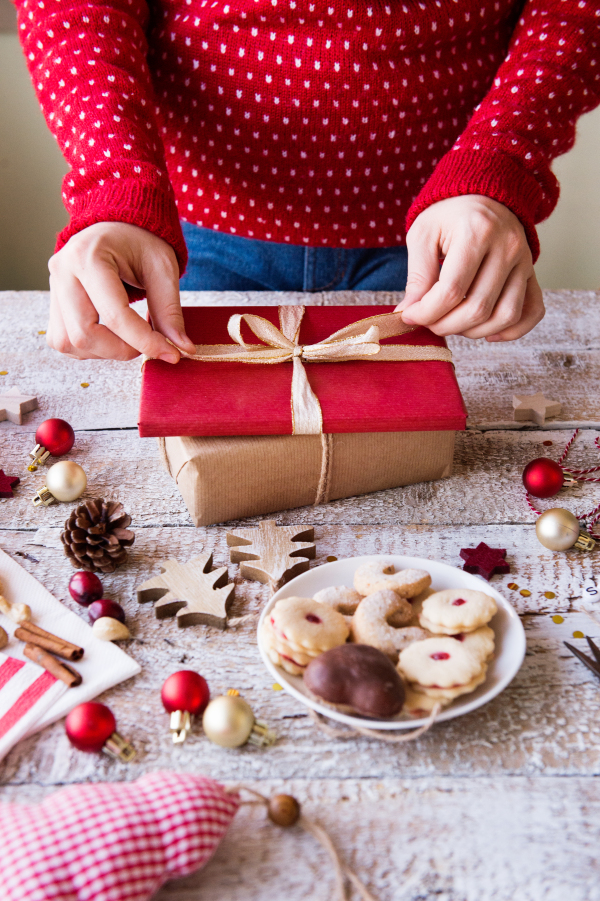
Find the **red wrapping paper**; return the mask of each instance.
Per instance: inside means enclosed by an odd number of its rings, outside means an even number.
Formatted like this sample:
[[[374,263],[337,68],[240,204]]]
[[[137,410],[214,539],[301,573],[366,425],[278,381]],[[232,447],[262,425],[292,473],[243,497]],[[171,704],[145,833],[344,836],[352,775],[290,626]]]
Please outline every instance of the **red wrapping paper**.
[[[292,363],[265,365],[228,362],[201,362],[182,359],[176,366],[157,360],[149,360],[144,364],[139,417],[139,432],[141,437],[292,435],[291,396]],[[435,361],[379,362],[375,360],[331,363],[304,363],[309,381],[321,404],[324,432],[336,433],[460,430],[465,428],[467,414],[451,363]],[[270,307],[201,307],[183,309],[187,333],[196,344],[230,344],[231,340],[226,324],[232,314],[253,312],[279,327],[278,308]],[[316,343],[350,323],[379,314],[393,312],[394,306],[306,306],[299,341],[304,344]],[[380,343],[446,346],[445,341],[424,327],[412,332]],[[250,343],[261,343],[245,325],[244,338]]]

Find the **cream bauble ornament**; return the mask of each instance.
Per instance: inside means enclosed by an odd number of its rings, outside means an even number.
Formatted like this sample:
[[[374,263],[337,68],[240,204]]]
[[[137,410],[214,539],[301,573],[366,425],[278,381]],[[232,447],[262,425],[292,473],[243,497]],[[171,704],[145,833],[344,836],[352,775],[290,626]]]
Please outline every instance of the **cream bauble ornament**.
[[[537,538],[543,546],[552,551],[564,551],[573,547],[590,552],[595,547],[595,542],[586,531],[582,529],[578,520],[570,511],[562,508],[551,508],[540,515],[536,523],[536,530]]]
[[[226,696],[217,697],[209,703],[204,712],[202,722],[203,729],[209,740],[222,747],[231,748],[239,747],[247,742],[260,746],[272,744],[276,737],[266,724],[256,720],[250,706],[241,698],[236,690],[230,690]]]
[[[55,463],[48,471],[45,485],[37,492],[33,499],[33,506],[43,505],[48,506],[56,501],[67,502],[74,501],[82,495],[87,485],[87,477],[82,467],[73,461],[66,460]]]

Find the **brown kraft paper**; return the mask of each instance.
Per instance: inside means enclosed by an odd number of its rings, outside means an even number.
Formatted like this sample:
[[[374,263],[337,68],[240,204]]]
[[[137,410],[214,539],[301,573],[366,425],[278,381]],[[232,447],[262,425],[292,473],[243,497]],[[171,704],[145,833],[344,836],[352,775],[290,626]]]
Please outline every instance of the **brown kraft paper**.
[[[334,500],[446,477],[451,474],[455,431],[425,431],[419,432],[347,433],[324,435],[212,437],[167,437],[158,439],[162,461],[176,482],[195,525],[200,526]]]

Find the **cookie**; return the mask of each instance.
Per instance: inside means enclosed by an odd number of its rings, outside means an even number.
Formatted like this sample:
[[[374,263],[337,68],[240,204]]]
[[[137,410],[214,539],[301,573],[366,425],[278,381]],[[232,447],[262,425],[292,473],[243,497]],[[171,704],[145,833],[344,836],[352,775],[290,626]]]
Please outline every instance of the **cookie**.
[[[337,709],[378,719],[389,718],[399,713],[403,707],[405,692],[401,678],[387,656],[375,648],[358,644],[344,644],[323,653],[309,664],[304,675],[304,684],[313,696]]]
[[[349,636],[349,628],[342,614],[330,606],[310,598],[288,597],[277,602],[270,612],[270,622],[278,639],[282,640],[295,649],[314,651],[324,651],[344,643]]]
[[[412,686],[415,690],[429,697],[434,701],[437,700],[450,702],[461,695],[467,694],[473,691],[481,684],[485,681],[487,674],[487,666],[485,663],[482,669],[478,676],[477,676],[469,682],[462,685],[458,685],[447,688],[442,688],[427,686],[423,686],[416,684]]]
[[[275,642],[275,634],[273,630],[268,617],[265,617],[261,631],[261,640],[265,650],[269,658],[275,665],[280,667],[288,673],[292,675],[303,675],[306,668],[313,658],[306,655],[299,655],[290,649],[284,649]]]
[[[461,642],[464,648],[481,660],[486,662],[493,656],[495,648],[495,638],[493,630],[488,626],[483,626],[473,631],[451,635],[452,638]]]
[[[362,598],[358,592],[351,588],[344,586],[333,586],[321,590],[313,596],[315,600],[329,605],[344,615],[353,615]]]
[[[271,647],[278,653],[283,656],[292,658],[297,665],[307,665],[320,651],[310,651],[291,645],[278,637],[273,628],[269,618],[266,618],[263,622],[263,630],[262,635],[265,645]]]
[[[438,636],[415,642],[401,652],[399,656],[398,669],[400,673],[408,682],[419,686],[418,691],[422,691],[426,688],[449,689],[469,684],[480,675],[485,664],[473,654],[466,650],[462,643],[450,637]]]
[[[397,571],[393,562],[389,560],[382,560],[365,563],[356,570],[354,578],[354,586],[357,592],[363,596],[367,596],[375,592],[388,589],[396,591],[401,597],[408,598],[415,597],[431,584],[431,576],[426,571],[409,569]]]
[[[405,691],[405,700],[403,708],[403,712],[411,716],[418,717],[428,716],[432,711],[437,702],[443,707],[448,706],[452,700],[443,698],[441,699],[434,698],[424,693],[415,690],[414,686],[406,686]]]
[[[351,630],[352,640],[357,643],[373,646],[397,661],[398,653],[412,641],[428,636],[421,628],[401,628],[411,621],[413,614],[411,603],[390,589],[375,592],[362,599],[352,619]],[[394,625],[389,624],[389,619],[394,616]]]
[[[443,634],[454,634],[473,631],[487,624],[497,611],[496,601],[490,596],[480,591],[464,589],[449,589],[433,593],[423,602],[420,623],[422,627],[434,633]]]

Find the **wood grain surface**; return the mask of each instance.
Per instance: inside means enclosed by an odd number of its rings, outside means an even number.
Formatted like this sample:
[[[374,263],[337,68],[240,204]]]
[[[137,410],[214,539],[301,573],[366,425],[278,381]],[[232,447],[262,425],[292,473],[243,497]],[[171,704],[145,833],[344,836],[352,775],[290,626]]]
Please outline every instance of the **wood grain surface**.
[[[21,742],[1,764],[2,800],[36,801],[61,784],[92,780],[128,780],[158,767],[204,772],[232,784],[243,782],[265,792],[285,785],[331,833],[343,855],[381,901],[564,901],[600,900],[596,861],[600,791],[600,684],[563,647],[576,630],[600,637],[599,554],[552,554],[538,544],[520,480],[524,465],[536,455],[559,457],[573,422],[584,427],[569,458],[573,466],[590,466],[599,461],[600,412],[595,387],[600,368],[600,328],[592,292],[547,293],[548,316],[534,332],[516,344],[499,345],[452,339],[457,373],[470,414],[470,430],[457,436],[454,472],[448,479],[278,514],[278,524],[314,524],[318,566],[331,556],[394,552],[434,558],[460,567],[459,548],[483,542],[506,549],[511,575],[493,578],[493,585],[516,606],[527,632],[527,659],[513,683],[490,704],[462,718],[439,725],[412,745],[388,746],[364,738],[338,743],[315,730],[298,701],[275,689],[256,648],[255,625],[269,588],[239,578],[239,566],[230,563],[224,525],[194,529],[173,482],[160,466],[155,441],[138,439],[135,429],[140,363],[75,362],[47,350],[44,337],[48,297],[42,293],[0,293],[0,372],[0,389],[15,386],[39,397],[40,409],[26,415],[24,426],[0,422],[0,468],[22,477],[13,500],[0,500],[0,545],[26,568],[71,609],[82,612],[67,594],[72,568],[62,553],[58,534],[71,505],[33,508],[30,498],[43,481],[44,469],[28,474],[25,466],[37,423],[52,415],[68,419],[78,432],[71,458],[83,464],[88,476],[87,496],[118,496],[132,516],[137,537],[128,564],[104,579],[106,595],[124,605],[133,638],[122,646],[143,666],[141,675],[105,694],[124,736],[133,738],[139,754],[129,766],[72,749],[59,723]],[[257,810],[242,809],[213,862],[200,874],[164,887],[159,901],[251,901],[332,899],[327,863],[310,836],[278,830]],[[227,751],[209,743],[197,727],[185,746],[173,746],[158,692],[165,677],[178,668],[194,668],[206,677],[215,696],[234,686],[280,735],[275,748]],[[201,625],[179,630],[173,620],[157,620],[150,605],[138,605],[134,586],[160,572],[159,562],[168,557],[186,560],[209,551],[237,584],[230,616],[255,616],[222,632]],[[563,412],[543,430],[511,422],[513,394],[539,391],[563,404]],[[188,303],[299,302],[295,295],[198,295],[183,296]],[[554,502],[580,513],[600,502],[600,484],[565,491]],[[311,295],[309,302],[394,303],[388,295]],[[257,517],[227,527],[256,524]]]

